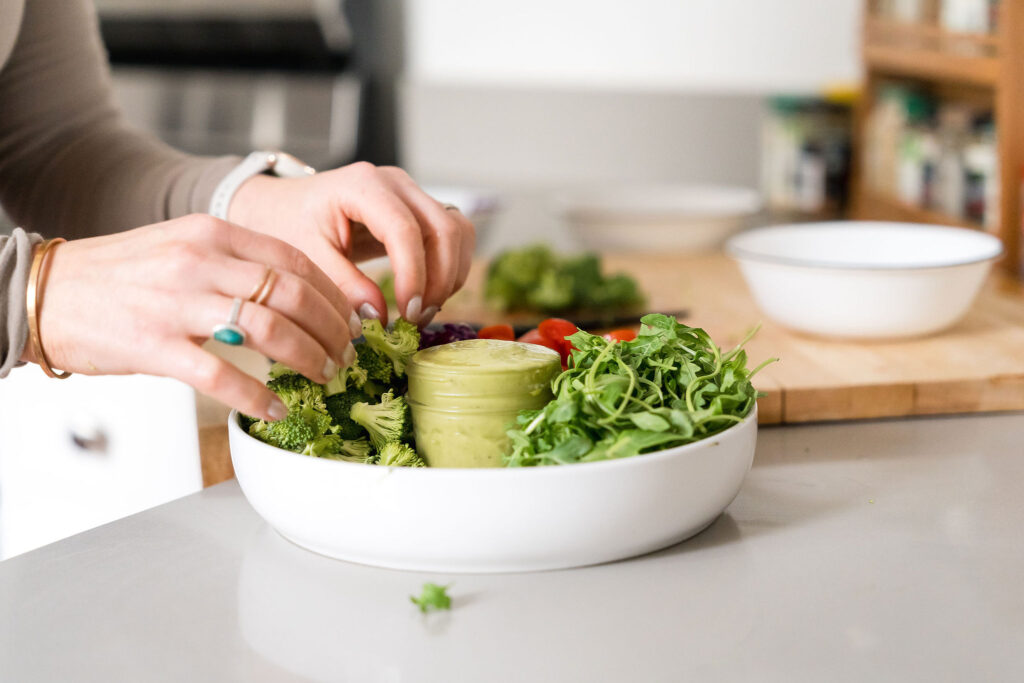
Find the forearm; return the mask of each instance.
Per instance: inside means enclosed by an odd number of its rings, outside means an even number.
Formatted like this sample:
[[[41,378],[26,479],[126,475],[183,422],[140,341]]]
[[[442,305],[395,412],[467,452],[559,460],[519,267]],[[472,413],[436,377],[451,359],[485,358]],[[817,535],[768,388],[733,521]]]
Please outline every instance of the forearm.
[[[85,0],[35,0],[27,3],[17,46],[0,78],[0,162],[0,198],[6,211],[20,224],[40,232],[72,238],[118,231],[206,209],[215,184],[237,162],[234,158],[212,159],[187,156],[124,126],[115,101],[93,11]]]

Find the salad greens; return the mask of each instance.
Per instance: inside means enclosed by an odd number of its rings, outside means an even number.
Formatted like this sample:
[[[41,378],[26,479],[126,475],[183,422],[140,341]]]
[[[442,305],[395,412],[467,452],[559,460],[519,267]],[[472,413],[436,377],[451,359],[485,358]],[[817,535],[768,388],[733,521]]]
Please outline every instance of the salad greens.
[[[419,607],[421,612],[426,613],[430,610],[449,610],[451,606],[451,599],[447,594],[447,590],[450,586],[443,586],[428,582],[423,585],[420,597],[410,596],[410,600]]]
[[[703,329],[688,327],[663,314],[645,315],[636,340],[616,343],[580,330],[567,338],[573,345],[568,368],[551,382],[555,398],[542,409],[520,412],[515,427],[508,432],[513,449],[504,462],[509,467],[566,464],[621,458],[689,443],[708,437],[742,420],[752,411],[758,395],[750,379],[773,358],[750,370],[743,345],[756,333],[756,329],[734,349],[723,353]]]

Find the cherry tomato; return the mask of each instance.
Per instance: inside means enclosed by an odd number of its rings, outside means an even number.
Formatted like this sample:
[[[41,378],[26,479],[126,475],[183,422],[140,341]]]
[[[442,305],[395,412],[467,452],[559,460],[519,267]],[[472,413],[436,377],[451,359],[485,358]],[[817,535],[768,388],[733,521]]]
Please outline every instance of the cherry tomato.
[[[530,330],[518,338],[519,342],[534,344],[543,346],[557,350],[552,342],[541,334],[538,329],[535,328]]]
[[[478,338],[485,339],[494,339],[511,341],[516,339],[511,325],[505,324],[498,324],[481,328],[478,333]]]
[[[604,339],[614,342],[629,341],[636,339],[637,335],[635,330],[628,328],[619,328],[621,329],[616,329],[602,335]]]
[[[517,341],[543,346],[559,353],[563,370],[567,369],[568,350],[569,346],[568,342],[553,340],[545,336],[536,327],[522,335]]]
[[[550,318],[541,322],[538,328],[539,333],[554,345],[551,347],[560,353],[563,369],[567,367],[569,357],[572,350],[572,344],[566,337],[576,333],[578,329],[575,324],[567,320],[556,318]]]
[[[544,336],[553,341],[567,343],[565,339],[566,337],[576,333],[578,330],[577,326],[568,320],[557,318],[548,318],[540,323],[538,327],[539,332]]]

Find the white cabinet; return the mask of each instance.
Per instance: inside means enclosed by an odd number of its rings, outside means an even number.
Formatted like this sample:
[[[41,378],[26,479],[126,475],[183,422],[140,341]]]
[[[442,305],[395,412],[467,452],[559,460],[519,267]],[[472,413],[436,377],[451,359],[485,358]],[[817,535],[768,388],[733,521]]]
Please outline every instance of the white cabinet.
[[[63,381],[48,379],[33,365],[14,370],[7,379],[0,380],[0,560],[202,489],[195,395],[190,387],[174,380],[144,376],[92,377],[77,375]]]

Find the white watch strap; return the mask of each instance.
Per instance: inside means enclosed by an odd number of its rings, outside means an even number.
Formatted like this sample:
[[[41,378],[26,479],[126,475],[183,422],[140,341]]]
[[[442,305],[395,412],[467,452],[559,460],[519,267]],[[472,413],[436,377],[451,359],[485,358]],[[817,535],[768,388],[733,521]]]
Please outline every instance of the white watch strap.
[[[231,201],[240,186],[251,177],[269,171],[280,177],[297,177],[315,174],[316,170],[290,154],[272,151],[256,151],[251,153],[237,166],[226,175],[215,189],[210,204],[208,213],[214,217],[226,220]]]

